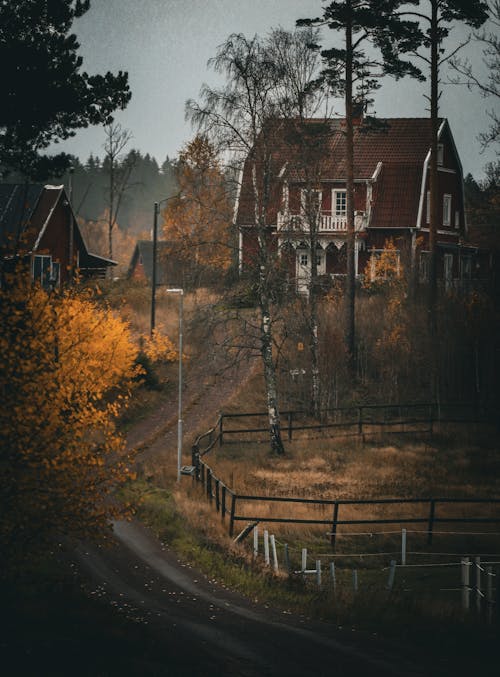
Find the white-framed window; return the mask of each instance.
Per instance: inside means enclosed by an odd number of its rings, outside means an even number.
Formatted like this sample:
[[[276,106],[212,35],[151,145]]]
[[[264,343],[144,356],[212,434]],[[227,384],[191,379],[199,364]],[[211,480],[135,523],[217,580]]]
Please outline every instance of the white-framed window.
[[[458,229],[460,226],[460,212],[459,210],[455,210],[455,217],[454,224],[456,229]]]
[[[298,257],[300,266],[307,267],[309,264],[309,260],[308,253],[304,252],[300,252]]]
[[[33,272],[32,270],[33,281],[40,284],[44,288],[49,288],[50,286],[52,267],[52,257],[49,255],[35,255],[33,259]]]
[[[322,204],[322,191],[313,189],[301,189],[301,213],[307,217],[312,214],[320,213]]]
[[[444,145],[442,144],[438,144],[437,151],[437,162],[438,166],[443,166],[444,162]]]
[[[51,255],[36,255],[33,257],[32,272],[33,282],[38,283],[44,288],[47,289],[58,287],[60,284],[60,263],[52,261]]]
[[[332,212],[334,216],[341,217],[345,217],[347,213],[347,207],[346,190],[333,189],[332,194]]]
[[[448,227],[451,225],[452,201],[452,196],[449,194],[443,194],[443,226]]]

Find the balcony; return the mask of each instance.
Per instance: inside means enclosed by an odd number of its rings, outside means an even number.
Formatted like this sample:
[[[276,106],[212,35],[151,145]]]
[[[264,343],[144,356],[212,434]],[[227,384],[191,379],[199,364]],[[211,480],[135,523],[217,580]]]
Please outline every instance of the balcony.
[[[277,218],[277,228],[278,232],[298,233],[309,233],[309,224],[303,215],[284,212],[279,212]],[[324,212],[319,215],[318,233],[322,234],[333,233],[347,233],[347,220],[345,216],[339,216]],[[366,216],[364,212],[355,212],[355,230],[359,231],[364,229],[366,225]]]

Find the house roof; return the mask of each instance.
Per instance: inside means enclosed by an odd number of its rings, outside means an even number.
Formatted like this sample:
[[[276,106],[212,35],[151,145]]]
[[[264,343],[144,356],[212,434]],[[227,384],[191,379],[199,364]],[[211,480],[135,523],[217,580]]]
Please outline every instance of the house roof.
[[[30,184],[0,184],[0,247],[6,252],[15,253],[18,249],[19,243],[23,237],[31,239],[31,243],[25,242],[22,244],[29,249],[33,244],[33,236],[29,237],[29,228],[33,214],[43,192],[43,186]]]
[[[133,271],[139,262],[142,264],[144,274],[148,282],[151,283],[153,271],[153,240],[138,240],[132,256],[128,271],[128,276],[132,275]],[[169,268],[167,264],[172,245],[171,241],[157,240],[157,284],[161,285],[171,281],[171,277]]]
[[[399,227],[411,228],[415,226],[416,218],[418,211],[423,170],[422,164],[395,162],[388,162],[382,164],[380,173],[373,187],[373,209],[370,221],[369,227],[391,228],[395,223]]]
[[[421,187],[423,165],[431,145],[431,122],[429,118],[389,118],[377,120],[377,127],[371,128],[363,124],[354,126],[354,180],[371,180],[380,162],[384,168],[378,179],[384,183],[378,187],[379,193],[388,195],[390,190],[397,187],[399,197],[405,199],[404,213],[409,214],[410,207],[414,210],[415,198]],[[279,121],[273,121],[273,130],[270,136],[272,146],[270,166],[275,179],[287,178],[289,182],[303,182],[306,177],[306,167],[308,154],[314,161],[317,169],[316,173],[320,181],[345,182],[347,174],[345,124],[343,120],[306,120],[306,137],[314,142],[314,136],[310,134],[308,125],[317,124],[320,129],[315,146],[316,150],[311,155],[306,142],[300,139],[300,128],[295,124],[295,133],[289,132],[295,121]],[[251,162],[247,161],[244,168],[238,208],[237,223],[241,225],[254,223],[254,207],[251,176]],[[276,188],[280,181],[275,180],[271,189],[267,217],[268,223],[274,223],[281,199],[281,191]],[[397,198],[392,198],[392,206],[373,216],[380,222],[386,222],[389,211],[398,205]],[[396,180],[398,171],[403,171],[404,177],[400,185]],[[411,226],[415,226],[415,216],[419,204],[412,213]],[[440,121],[441,129],[445,128]]]
[[[63,185],[17,184],[0,184],[0,247],[5,257],[36,252],[43,235],[50,222],[52,214],[65,190]],[[117,265],[117,262],[92,254],[88,249],[73,213],[71,205],[69,205],[73,219],[75,230],[75,239],[81,243],[82,249],[80,260],[82,266],[88,268],[102,268],[112,265]]]

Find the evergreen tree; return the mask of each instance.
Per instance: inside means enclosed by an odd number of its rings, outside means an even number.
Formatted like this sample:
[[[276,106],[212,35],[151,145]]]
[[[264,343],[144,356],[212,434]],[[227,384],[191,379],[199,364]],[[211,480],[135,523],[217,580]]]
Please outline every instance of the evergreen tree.
[[[70,32],[74,20],[87,12],[90,6],[89,0],[19,0],[15,2],[0,2],[0,90],[3,96],[3,102],[0,108],[0,165],[22,171],[26,176],[43,178],[63,172],[70,162],[70,157],[63,153],[49,157],[41,154],[53,141],[73,136],[78,129],[97,124],[110,123],[114,111],[127,105],[131,95],[128,84],[128,75],[120,70],[116,76],[109,72],[104,75],[90,75],[82,71],[82,59],[78,54],[79,45],[75,35]]]
[[[385,73],[398,77],[408,74],[420,77],[418,70],[410,63],[399,58],[398,54],[407,52],[416,47],[418,31],[414,22],[402,20],[395,11],[403,4],[402,0],[337,0],[327,4],[320,18],[298,20],[298,25],[326,26],[338,32],[341,46],[323,50],[322,55],[326,63],[323,73],[323,78],[333,94],[344,98],[345,114],[346,166],[347,266],[345,301],[346,350],[352,367],[355,359],[355,253],[354,196],[354,120],[367,108],[369,93],[380,86],[375,76]],[[373,52],[366,49],[370,45],[379,49],[380,57],[373,56]]]

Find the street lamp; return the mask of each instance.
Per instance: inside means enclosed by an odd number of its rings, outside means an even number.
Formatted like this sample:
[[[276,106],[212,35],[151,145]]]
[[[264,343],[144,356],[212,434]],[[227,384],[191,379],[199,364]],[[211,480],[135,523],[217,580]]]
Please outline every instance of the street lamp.
[[[167,293],[179,294],[179,338],[178,342],[179,356],[178,401],[178,433],[177,456],[177,482],[180,481],[181,474],[182,452],[183,420],[182,422],[182,397],[183,377],[182,364],[183,342],[183,302],[184,290],[181,288],[170,288],[166,289]]]
[[[152,271],[152,280],[151,287],[152,285],[151,298],[151,310],[150,333],[152,335],[155,328],[156,302],[157,254],[158,232],[158,218],[160,205],[169,201],[175,198],[181,198],[180,193],[176,194],[154,203],[153,237]]]

